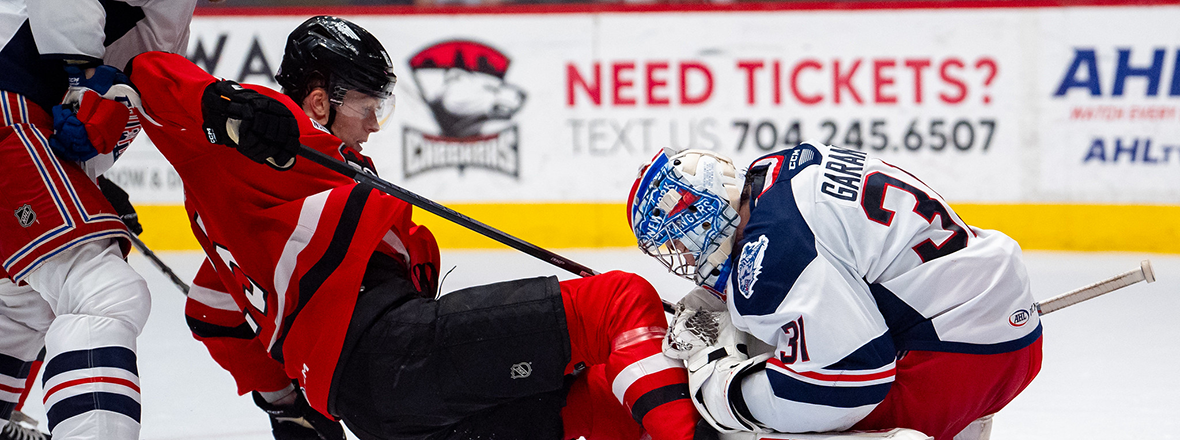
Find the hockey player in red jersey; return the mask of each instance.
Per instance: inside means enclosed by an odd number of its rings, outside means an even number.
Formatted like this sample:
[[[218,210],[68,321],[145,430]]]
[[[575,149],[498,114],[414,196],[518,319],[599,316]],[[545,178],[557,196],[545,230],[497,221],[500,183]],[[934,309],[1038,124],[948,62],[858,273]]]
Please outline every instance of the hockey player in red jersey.
[[[1041,326],[1017,243],[1002,233],[967,226],[940,196],[911,174],[861,152],[820,145],[804,144],[759,158],[744,175],[729,159],[705,150],[658,154],[637,179],[630,195],[629,219],[641,249],[700,286],[681,301],[664,345],[668,356],[684,359],[690,371],[690,389],[702,417],[720,431],[772,430],[791,433],[859,429],[914,428],[940,440],[979,438],[990,430],[990,418],[1027,386],[1040,370]]]
[[[149,314],[150,298],[146,282],[123,260],[130,247],[127,228],[94,181],[139,131],[135,116],[127,106],[111,99],[131,90],[113,65],[121,67],[134,55],[149,50],[184,51],[195,0],[6,0],[0,3],[0,157],[5,169],[0,175],[0,322],[0,438],[37,438],[40,434],[8,421],[27,392],[31,367],[44,347],[45,353],[42,381],[48,426],[55,439],[138,439],[141,411],[136,342]],[[61,159],[50,152],[60,150],[89,153]]]
[[[376,38],[354,23],[334,17],[313,17],[291,32],[277,79],[285,96],[262,87],[217,80],[179,55],[152,52],[135,57],[128,71],[154,124],[144,129],[181,177],[193,230],[207,256],[191,288],[186,314],[194,334],[236,379],[240,393],[254,392],[255,401],[271,415],[275,438],[343,439],[337,417],[362,439],[454,438],[555,439],[572,437],[638,439],[645,433],[656,440],[692,439],[698,416],[687,396],[687,377],[684,366],[660,353],[667,322],[654,289],[640,277],[620,272],[562,282],[550,276],[473,287],[437,296],[438,248],[429,230],[412,222],[412,206],[294,155],[300,143],[372,172],[371,162],[359,152],[387,109],[395,79],[390,60]],[[586,369],[571,385],[568,375]]]

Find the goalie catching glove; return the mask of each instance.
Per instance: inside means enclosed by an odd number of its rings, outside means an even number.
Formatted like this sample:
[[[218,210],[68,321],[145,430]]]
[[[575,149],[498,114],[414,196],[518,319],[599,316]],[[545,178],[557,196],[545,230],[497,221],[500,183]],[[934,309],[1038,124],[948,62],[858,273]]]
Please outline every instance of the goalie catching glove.
[[[311,408],[303,394],[293,387],[289,387],[290,393],[270,404],[257,390],[252,393],[255,404],[270,416],[273,437],[277,440],[344,440],[345,436],[342,427],[339,422],[332,420]]]
[[[246,89],[232,81],[217,81],[206,87],[202,97],[203,126],[210,143],[231,146],[253,161],[266,164],[277,170],[286,170],[293,166],[300,145],[298,123],[291,111],[279,101],[250,89]]]
[[[701,350],[717,344],[719,339],[730,340],[736,339],[732,333],[736,331],[730,323],[724,300],[707,289],[696,287],[676,303],[675,312],[663,342],[663,351],[666,356],[676,359],[686,360]]]

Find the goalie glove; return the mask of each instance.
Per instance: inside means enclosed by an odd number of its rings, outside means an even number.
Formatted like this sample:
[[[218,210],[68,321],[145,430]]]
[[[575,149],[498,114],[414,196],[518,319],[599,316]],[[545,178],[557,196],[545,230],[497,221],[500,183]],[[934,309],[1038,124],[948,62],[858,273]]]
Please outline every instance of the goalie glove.
[[[728,345],[711,347],[695,354],[686,362],[689,372],[689,387],[692,400],[703,420],[721,433],[746,432],[759,432],[763,429],[749,415],[737,410],[733,401],[742,399],[740,391],[741,380],[750,374],[763,369],[766,361],[772,355],[764,354],[749,359],[745,345]],[[741,408],[745,407],[745,402],[739,402]]]
[[[300,144],[298,123],[291,111],[279,101],[253,90],[247,89],[232,81],[216,81],[205,88],[202,98],[203,127],[210,142],[234,148],[253,161],[266,164],[277,170],[286,170],[293,166]]]
[[[50,146],[59,156],[72,161],[87,162],[101,155],[108,155],[100,169],[87,169],[88,174],[94,177],[105,171],[134,139],[141,130],[138,110],[141,106],[138,93],[124,74],[114,67],[103,65],[96,67],[91,78],[86,78],[82,70],[74,66],[66,66],[66,70],[70,85],[62,103],[50,109],[54,120],[54,133],[50,140]]]
[[[685,360],[707,347],[732,342],[718,342],[720,341],[736,341],[736,331],[730,321],[724,300],[706,289],[697,287],[684,296],[676,305],[676,311],[671,321],[663,342],[663,351],[666,356],[676,359]]]
[[[277,440],[344,440],[345,436],[340,423],[327,417],[310,407],[302,393],[294,389],[295,399],[291,404],[273,404],[266,401],[258,391],[251,392],[256,405],[269,415],[271,423],[273,436]]]

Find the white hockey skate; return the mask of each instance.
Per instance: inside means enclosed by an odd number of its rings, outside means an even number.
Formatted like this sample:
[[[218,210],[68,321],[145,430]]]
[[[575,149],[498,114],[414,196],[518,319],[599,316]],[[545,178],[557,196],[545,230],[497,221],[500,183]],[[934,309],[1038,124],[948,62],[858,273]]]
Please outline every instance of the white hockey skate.
[[[17,411],[13,411],[9,421],[0,428],[0,440],[51,440],[51,436],[36,429],[37,421]]]

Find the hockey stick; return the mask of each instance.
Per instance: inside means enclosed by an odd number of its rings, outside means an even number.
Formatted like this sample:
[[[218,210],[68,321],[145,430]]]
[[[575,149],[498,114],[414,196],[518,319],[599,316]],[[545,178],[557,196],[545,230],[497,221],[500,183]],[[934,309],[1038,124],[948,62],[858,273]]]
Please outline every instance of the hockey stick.
[[[134,247],[142,253],[163,273],[187,296],[189,291],[189,286],[185,283],[151,250],[134,234],[128,234]]]
[[[383,192],[487,237],[580,276],[584,277],[598,274],[598,272],[559,255],[501,231],[421,196],[368,173],[359,170],[344,162],[328,156],[305,145],[301,145],[298,154],[331,170],[373,187]],[[674,309],[671,303],[662,300],[664,310],[669,313],[673,313]]]
[[[1150,283],[1155,281],[1154,275],[1150,260],[1143,260],[1138,268],[1069,292],[1061,294],[1041,302],[1037,303],[1038,311],[1042,315],[1079,303],[1142,281]]]

